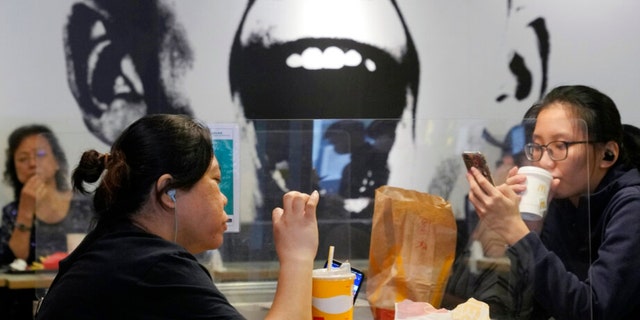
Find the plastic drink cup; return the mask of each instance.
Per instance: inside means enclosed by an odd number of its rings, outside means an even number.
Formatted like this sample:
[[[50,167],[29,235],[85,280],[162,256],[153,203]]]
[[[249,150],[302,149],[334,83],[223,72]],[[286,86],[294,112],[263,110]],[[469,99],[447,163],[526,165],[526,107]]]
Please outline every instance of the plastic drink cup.
[[[313,320],[353,320],[353,304],[352,287],[356,276],[351,272],[349,264],[344,264],[339,268],[333,268],[329,270],[325,268],[313,270],[312,301],[312,312]]]
[[[527,176],[526,185],[526,191],[521,194],[521,199],[519,207],[523,220],[536,221],[542,219],[546,213],[547,209],[547,204],[551,181],[553,177],[549,172],[541,168],[533,166],[524,166],[519,168],[518,174],[522,174]]]

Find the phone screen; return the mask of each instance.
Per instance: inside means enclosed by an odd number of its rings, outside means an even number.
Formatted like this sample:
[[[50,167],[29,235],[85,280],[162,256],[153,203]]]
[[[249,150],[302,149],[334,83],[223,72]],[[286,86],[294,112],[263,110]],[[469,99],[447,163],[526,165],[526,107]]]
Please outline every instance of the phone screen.
[[[364,273],[361,271],[355,268],[351,267],[351,272],[356,275],[355,276],[354,283],[352,289],[352,293],[354,304],[355,304],[362,283],[364,279]],[[332,265],[332,267],[336,268],[340,267],[342,263],[339,261],[333,260]],[[327,267],[327,263],[326,261],[324,266],[325,268]]]
[[[485,156],[481,152],[477,151],[465,151],[462,155],[467,170],[471,170],[471,167],[476,167],[491,184],[494,184],[489,167],[488,168],[487,162]]]

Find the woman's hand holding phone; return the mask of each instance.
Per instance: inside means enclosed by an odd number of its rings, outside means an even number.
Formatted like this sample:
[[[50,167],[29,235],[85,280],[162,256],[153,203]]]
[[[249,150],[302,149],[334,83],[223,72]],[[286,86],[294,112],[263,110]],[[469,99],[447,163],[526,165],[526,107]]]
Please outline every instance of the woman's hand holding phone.
[[[479,151],[466,151],[461,154],[468,172],[473,167],[477,168],[488,181],[492,184],[494,184],[489,167],[486,160],[485,156]]]

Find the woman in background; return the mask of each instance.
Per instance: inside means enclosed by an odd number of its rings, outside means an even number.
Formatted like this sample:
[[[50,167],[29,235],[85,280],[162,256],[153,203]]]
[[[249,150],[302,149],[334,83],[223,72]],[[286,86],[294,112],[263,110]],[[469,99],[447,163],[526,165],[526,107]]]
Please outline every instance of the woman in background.
[[[94,203],[98,218],[96,227],[67,259],[61,262],[59,271],[47,294],[37,315],[41,319],[244,319],[217,288],[206,269],[197,262],[194,254],[220,247],[228,218],[224,210],[228,198],[220,191],[221,171],[213,152],[211,136],[208,128],[186,116],[161,114],[143,117],[128,127],[114,143],[109,154],[101,154],[94,150],[86,151],[73,175],[74,188],[86,193],[85,182],[93,183],[101,179],[95,192]],[[318,245],[316,210],[319,196],[316,191],[310,195],[294,191],[284,194],[282,208],[275,208],[272,213],[275,244],[280,262],[280,268],[276,292],[267,319],[311,319],[311,289],[313,264]]]
[[[5,181],[13,188],[15,200],[2,208],[2,224],[0,228],[0,264],[5,266],[17,259],[22,259],[29,265],[36,261],[36,256],[46,256],[56,252],[66,252],[66,233],[84,233],[88,231],[92,215],[91,204],[84,197],[74,197],[70,187],[67,160],[57,138],[47,126],[37,124],[20,126],[9,135],[4,174]],[[20,302],[14,301],[9,304],[22,306],[15,308],[32,318],[32,302],[35,298],[34,290],[27,290]]]

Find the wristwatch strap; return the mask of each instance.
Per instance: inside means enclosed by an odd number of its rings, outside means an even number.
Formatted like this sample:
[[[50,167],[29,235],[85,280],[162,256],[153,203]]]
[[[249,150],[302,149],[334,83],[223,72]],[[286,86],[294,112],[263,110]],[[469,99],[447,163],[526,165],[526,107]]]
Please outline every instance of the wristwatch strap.
[[[16,227],[18,230],[23,232],[30,231],[32,230],[32,226],[28,226],[22,223],[16,223]]]

